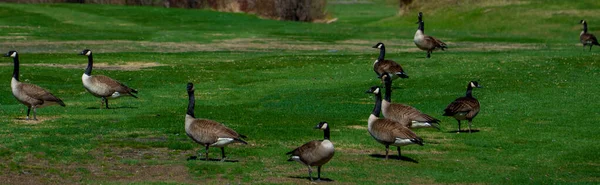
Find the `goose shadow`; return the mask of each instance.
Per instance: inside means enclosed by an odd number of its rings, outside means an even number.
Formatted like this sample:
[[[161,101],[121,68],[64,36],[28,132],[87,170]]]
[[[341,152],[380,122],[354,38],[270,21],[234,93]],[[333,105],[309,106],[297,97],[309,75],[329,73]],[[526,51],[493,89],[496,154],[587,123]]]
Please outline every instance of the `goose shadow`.
[[[209,158],[208,161],[226,162],[235,163],[239,162],[239,160],[230,160],[226,159],[222,161],[221,159],[211,158]],[[191,156],[186,159],[188,161],[198,160],[199,161],[207,161],[207,159],[205,158],[198,158],[198,156]]]
[[[469,130],[454,130],[452,131],[448,131],[445,133],[469,133]],[[476,129],[471,129],[471,133],[476,133],[481,131]]]
[[[327,178],[322,178],[319,180],[316,179],[316,177],[313,177],[314,181],[312,182],[334,182],[334,180]],[[310,177],[306,176],[288,176],[289,178],[302,179],[310,181]],[[313,172],[314,174],[314,171]]]
[[[396,159],[409,162],[415,163],[419,163],[419,162],[411,158],[404,156],[392,155],[387,156],[391,159]],[[385,159],[385,155],[379,154],[370,154],[370,156],[376,158]]]

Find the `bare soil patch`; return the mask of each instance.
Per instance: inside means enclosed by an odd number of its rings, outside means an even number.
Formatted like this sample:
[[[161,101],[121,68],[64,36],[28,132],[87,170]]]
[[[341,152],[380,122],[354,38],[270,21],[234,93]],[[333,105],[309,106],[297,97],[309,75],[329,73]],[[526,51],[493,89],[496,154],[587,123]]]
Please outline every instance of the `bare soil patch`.
[[[157,62],[126,62],[124,63],[115,64],[101,63],[94,63],[94,69],[105,70],[110,70],[131,71],[135,71],[143,69],[161,66],[166,66]],[[19,64],[22,66],[33,66],[52,67],[56,67],[68,69],[85,69],[88,63],[84,64],[43,64],[37,63],[39,64]],[[6,63],[0,63],[0,66],[11,66],[14,64]]]

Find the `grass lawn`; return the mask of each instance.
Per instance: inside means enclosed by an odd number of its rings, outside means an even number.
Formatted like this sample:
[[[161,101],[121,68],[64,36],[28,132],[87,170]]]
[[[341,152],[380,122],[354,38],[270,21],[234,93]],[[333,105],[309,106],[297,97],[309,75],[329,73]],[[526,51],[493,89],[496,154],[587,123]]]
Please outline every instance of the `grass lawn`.
[[[600,183],[599,136],[597,123],[600,119],[599,109],[600,47],[583,50],[578,38],[581,28],[578,20],[587,19],[590,33],[600,33],[600,1],[575,1],[485,1],[433,7],[423,12],[426,33],[445,41],[450,49],[433,53],[430,59],[413,45],[412,39],[417,27],[415,10],[404,16],[397,15],[397,6],[389,1],[329,1],[328,12],[339,20],[331,24],[320,24],[265,20],[246,14],[150,7],[79,4],[0,4],[0,52],[20,51],[21,81],[40,85],[65,101],[66,107],[54,106],[38,109],[38,121],[24,121],[27,108],[12,96],[9,80],[13,69],[11,58],[3,57],[0,62],[0,74],[5,80],[0,89],[0,184],[305,184],[309,183],[306,166],[287,161],[285,153],[311,140],[322,139],[323,133],[311,128],[321,121],[329,122],[336,153],[333,159],[323,167],[322,177],[343,184],[533,184]],[[395,80],[393,101],[408,104],[441,120],[441,131],[424,129],[414,131],[426,141],[424,146],[413,145],[402,148],[403,160],[396,160],[395,146],[391,161],[382,159],[386,148],[374,140],[367,131],[367,119],[374,105],[373,95],[365,94],[369,87],[380,84],[371,67],[379,52],[371,47],[378,42],[386,43],[387,59],[395,60],[403,66],[410,78]],[[184,121],[187,105],[187,82],[194,82],[196,91],[196,117],[216,120],[247,136],[249,145],[230,145],[225,149],[231,162],[187,160],[205,150],[185,135]],[[108,101],[114,109],[100,109],[100,99],[87,93],[80,81],[88,59],[77,54],[86,47],[94,52],[94,74],[108,75],[139,91],[139,99],[127,97]],[[453,118],[441,116],[446,105],[464,94],[469,80],[478,80],[484,88],[473,90],[482,107],[472,126],[480,132],[456,134],[457,124]],[[218,148],[210,148],[210,158],[220,158]]]

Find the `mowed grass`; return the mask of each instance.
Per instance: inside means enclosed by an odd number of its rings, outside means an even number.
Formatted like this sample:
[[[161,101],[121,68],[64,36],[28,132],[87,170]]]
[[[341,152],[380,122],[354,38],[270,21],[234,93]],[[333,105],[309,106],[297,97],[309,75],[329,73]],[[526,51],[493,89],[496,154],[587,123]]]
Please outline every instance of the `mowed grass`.
[[[597,123],[600,119],[598,112],[599,47],[585,52],[578,42],[579,20],[588,19],[590,32],[600,34],[600,4],[595,1],[576,2],[558,1],[496,3],[485,1],[479,3],[441,6],[425,12],[426,32],[447,42],[449,51],[433,53],[429,60],[412,43],[418,9],[406,16],[397,16],[397,5],[382,1],[355,4],[331,0],[327,11],[340,20],[331,24],[319,24],[264,20],[251,15],[197,10],[98,5],[60,4],[0,4],[0,51],[18,50],[21,58],[21,81],[37,84],[63,99],[68,107],[46,107],[38,110],[39,121],[24,121],[26,108],[15,100],[11,93],[9,79],[12,73],[12,59],[4,57],[0,64],[0,73],[5,79],[0,92],[0,181],[7,184],[74,183],[97,184],[199,184],[231,184],[235,183],[290,184],[308,183],[306,167],[287,161],[286,152],[311,140],[323,138],[322,132],[311,128],[319,122],[328,121],[332,128],[331,136],[336,148],[335,158],[323,167],[322,176],[340,184],[394,183],[419,184],[454,183],[517,184],[600,183],[600,168]],[[384,160],[376,156],[385,154],[385,148],[368,135],[366,121],[373,107],[373,96],[364,93],[369,87],[380,84],[372,70],[372,64],[379,53],[370,46],[383,41],[389,49],[386,57],[402,64],[410,78],[394,81],[393,101],[409,104],[443,121],[441,130],[416,130],[425,141],[425,146],[407,146],[402,149],[405,160]],[[231,145],[225,148],[230,162],[187,160],[204,150],[185,135],[184,120],[187,105],[186,82],[193,82],[196,87],[196,116],[216,120],[247,136],[249,145]],[[139,90],[139,99],[125,98],[108,101],[114,109],[100,109],[100,101],[85,91],[80,79],[88,59],[76,54],[85,48],[92,49],[98,67],[92,73],[107,75]],[[457,125],[455,119],[441,116],[446,105],[464,94],[469,80],[478,80],[484,87],[473,91],[483,106],[472,127],[480,132],[456,134]],[[219,149],[210,148],[210,158],[220,158]]]

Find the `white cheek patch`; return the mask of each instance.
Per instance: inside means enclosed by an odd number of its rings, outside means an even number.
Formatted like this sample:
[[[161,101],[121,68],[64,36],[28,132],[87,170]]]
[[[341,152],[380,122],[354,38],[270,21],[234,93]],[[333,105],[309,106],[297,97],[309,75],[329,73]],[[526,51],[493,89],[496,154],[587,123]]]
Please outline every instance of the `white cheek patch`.
[[[476,87],[474,83],[473,82],[469,83],[471,84],[471,87]]]
[[[17,54],[17,52],[13,52],[10,56],[10,57],[15,58]]]
[[[383,44],[378,45],[377,49],[378,48],[379,49],[381,49],[382,45]]]
[[[328,126],[327,122],[326,124],[325,122],[321,127],[322,130],[325,130]]]
[[[91,51],[87,51],[89,52],[85,52],[87,53],[84,55],[89,56],[91,55]]]
[[[374,94],[379,94],[380,93],[380,89],[378,87],[374,92]]]

